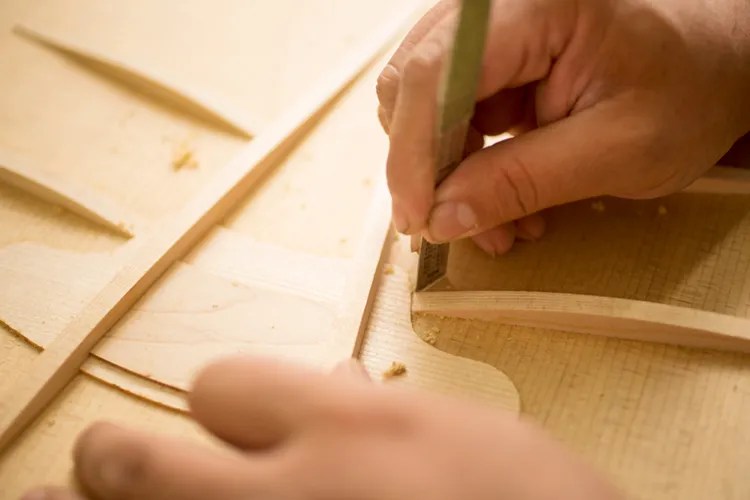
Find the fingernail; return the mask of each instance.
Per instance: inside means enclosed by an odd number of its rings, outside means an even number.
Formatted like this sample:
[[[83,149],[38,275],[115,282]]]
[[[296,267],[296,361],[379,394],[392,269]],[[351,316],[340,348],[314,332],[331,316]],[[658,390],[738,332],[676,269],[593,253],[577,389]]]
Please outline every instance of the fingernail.
[[[522,239],[528,241],[537,241],[544,235],[545,229],[545,221],[541,218],[536,219],[527,219],[519,222],[516,229],[516,233],[519,239]]]
[[[409,226],[408,220],[405,215],[403,211],[394,203],[392,210],[393,219],[393,223],[396,231],[402,234],[406,234]]]
[[[438,205],[432,212],[428,231],[430,238],[437,242],[445,242],[465,235],[478,228],[478,221],[475,213],[471,207],[467,204],[462,202],[445,202]]]
[[[408,223],[406,219],[402,214],[398,212],[394,212],[393,217],[394,226],[397,232],[402,234],[406,234],[408,229]]]
[[[496,253],[494,247],[494,246],[491,242],[484,240],[486,239],[481,239],[477,238],[474,243],[482,250],[492,258],[496,257]]]

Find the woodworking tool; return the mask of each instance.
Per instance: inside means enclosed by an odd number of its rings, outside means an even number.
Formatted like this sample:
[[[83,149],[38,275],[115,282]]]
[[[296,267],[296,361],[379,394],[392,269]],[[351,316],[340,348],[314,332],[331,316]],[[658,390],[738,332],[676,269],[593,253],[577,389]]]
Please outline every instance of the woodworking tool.
[[[491,5],[491,0],[462,0],[453,40],[451,52],[444,71],[438,101],[438,124],[436,132],[438,136],[435,169],[435,186],[439,185],[458,165],[462,161],[470,122],[474,112],[478,82],[480,74]],[[450,247],[449,243],[433,244],[421,238],[419,253],[416,290],[420,291],[432,286],[446,275]]]

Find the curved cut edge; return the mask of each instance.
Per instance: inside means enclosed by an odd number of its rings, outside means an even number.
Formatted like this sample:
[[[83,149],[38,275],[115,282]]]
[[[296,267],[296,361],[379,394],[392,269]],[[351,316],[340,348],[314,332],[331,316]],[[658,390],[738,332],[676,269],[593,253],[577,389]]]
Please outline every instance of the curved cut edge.
[[[470,399],[515,413],[521,413],[521,402],[519,392],[513,382],[502,372],[489,364],[446,353],[431,345],[419,336],[413,329],[411,311],[411,289],[408,275],[401,267],[387,267],[375,300],[360,355],[363,363],[373,378],[385,377],[387,383],[396,383],[419,389],[441,393],[445,395]],[[404,371],[401,375],[390,377],[394,363]]]

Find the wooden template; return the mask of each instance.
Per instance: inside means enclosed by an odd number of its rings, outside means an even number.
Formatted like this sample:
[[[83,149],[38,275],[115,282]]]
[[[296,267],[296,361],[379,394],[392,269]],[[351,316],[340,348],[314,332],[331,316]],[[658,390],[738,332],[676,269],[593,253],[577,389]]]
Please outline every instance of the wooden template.
[[[374,61],[405,28],[405,17],[400,17],[355,52],[353,56],[308,93],[304,100],[255,139],[189,203],[169,221],[162,226],[158,234],[136,241],[139,245],[125,265],[83,310],[34,361],[23,379],[3,396],[3,412],[0,416],[0,447],[5,447],[75,375],[91,350],[102,337],[170,267],[176,261],[182,257],[220,220],[242,199],[256,181],[286,155],[330,101],[363,70],[367,63]],[[406,19],[411,20],[415,14],[410,12]]]

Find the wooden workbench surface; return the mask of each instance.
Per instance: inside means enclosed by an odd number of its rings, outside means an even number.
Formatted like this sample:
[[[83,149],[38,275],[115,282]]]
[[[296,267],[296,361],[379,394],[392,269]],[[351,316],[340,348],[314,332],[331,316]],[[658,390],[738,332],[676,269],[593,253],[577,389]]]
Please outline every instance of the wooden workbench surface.
[[[331,0],[262,2],[220,1],[112,2],[57,0],[4,0],[0,2],[0,74],[12,76],[0,79],[0,149],[20,156],[50,172],[86,184],[116,201],[141,230],[154,230],[244,145],[247,139],[158,104],[149,97],[11,32],[16,22],[96,48],[118,59],[137,63],[219,97],[261,130],[368,34],[416,2]],[[542,423],[550,433],[590,459],[637,499],[750,499],[750,355],[696,350],[465,320],[415,318],[416,334],[436,333],[438,350],[487,364],[506,374],[519,390],[522,412]],[[593,210],[589,201],[549,212],[549,235],[541,242],[520,245],[509,255],[492,261],[468,243],[457,244],[451,278],[458,287],[590,293],[670,303],[750,318],[750,198],[684,194],[651,202],[604,201]],[[387,142],[377,124],[374,85],[382,58],[352,87],[289,158],[222,225],[263,242],[325,258],[351,257],[374,183],[383,173]],[[69,480],[71,446],[77,434],[93,421],[103,418],[188,439],[211,440],[185,416],[81,373],[0,459],[0,500],[12,499],[40,483],[62,484]],[[111,252],[121,244],[121,238],[0,184],[0,247],[23,242],[49,245],[68,252]],[[37,354],[37,349],[0,322],[0,380],[13,380]],[[384,356],[366,337],[361,358],[372,371],[399,357],[398,351]],[[175,169],[174,156],[187,147],[199,165]]]

